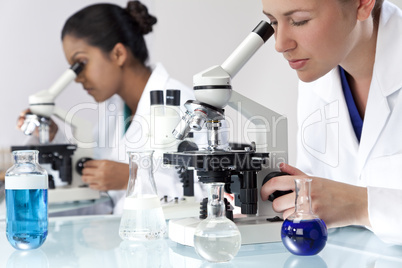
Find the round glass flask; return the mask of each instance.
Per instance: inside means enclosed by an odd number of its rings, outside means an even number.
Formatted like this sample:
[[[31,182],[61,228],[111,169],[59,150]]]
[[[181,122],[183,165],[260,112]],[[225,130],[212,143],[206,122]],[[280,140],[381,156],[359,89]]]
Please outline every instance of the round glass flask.
[[[281,230],[281,237],[284,245],[292,254],[306,256],[318,254],[325,246],[327,239],[327,228],[323,220],[321,219],[313,213],[311,205],[311,197],[310,192],[312,179],[308,178],[303,178],[301,179],[295,179],[296,193],[295,212],[288,217],[283,223]]]
[[[224,183],[208,183],[209,191],[207,211],[209,216],[204,220],[200,222],[195,231],[194,238],[194,247],[198,255],[210,262],[226,262],[231,260],[235,257],[239,250],[241,245],[241,235],[235,223],[228,219],[225,214],[224,193]]]
[[[153,150],[147,151],[129,152],[129,166],[130,172],[128,185],[124,203],[124,207],[119,229],[119,235],[124,240],[152,240],[164,238],[166,231],[166,223],[158,195],[153,175]]]
[[[46,239],[48,231],[48,176],[46,171],[38,163],[38,151],[34,150],[25,150],[21,151],[16,151],[12,152],[15,163],[5,174],[6,218],[6,235],[9,242],[14,248],[21,250],[28,250],[35,249],[41,246]]]

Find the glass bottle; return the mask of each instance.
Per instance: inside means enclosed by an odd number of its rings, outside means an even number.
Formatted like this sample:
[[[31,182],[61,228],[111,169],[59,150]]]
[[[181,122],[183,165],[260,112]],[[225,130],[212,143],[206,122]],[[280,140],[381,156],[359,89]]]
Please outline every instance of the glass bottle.
[[[283,223],[281,230],[281,237],[284,245],[292,254],[305,256],[318,254],[324,247],[327,240],[327,228],[323,220],[321,219],[313,213],[311,205],[311,197],[310,192],[312,179],[308,178],[303,178],[299,179],[295,179],[296,194],[295,207],[295,212],[288,217]]]
[[[239,250],[241,245],[241,235],[235,223],[225,217],[224,190],[224,183],[209,183],[208,186],[209,192],[207,209],[208,215],[206,219],[200,222],[195,231],[194,238],[194,247],[198,255],[210,262],[225,262],[229,261],[235,257]]]
[[[6,218],[6,235],[8,240],[13,247],[20,250],[28,250],[40,247],[46,239],[48,231],[48,176],[46,171],[38,163],[38,151],[34,150],[24,150],[22,151],[16,151],[12,152],[15,163],[5,174]]]
[[[119,234],[123,240],[152,240],[164,238],[166,231],[166,223],[158,195],[152,171],[153,169],[153,150],[147,151],[129,152],[129,166],[130,172],[128,185],[125,200],[122,218],[120,223]]]

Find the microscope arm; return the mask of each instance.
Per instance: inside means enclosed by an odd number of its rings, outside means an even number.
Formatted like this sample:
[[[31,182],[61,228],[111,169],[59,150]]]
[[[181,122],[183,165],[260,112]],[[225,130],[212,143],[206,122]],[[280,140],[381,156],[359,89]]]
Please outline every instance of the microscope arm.
[[[63,130],[66,137],[68,141],[78,146],[85,149],[97,147],[95,143],[89,141],[93,140],[93,125],[90,121],[82,119],[78,116],[74,116],[80,107],[74,108],[67,112],[67,111],[57,106],[54,107],[53,115],[55,116],[67,124]],[[87,106],[82,108],[89,109],[87,108],[96,109],[96,104],[87,104]],[[68,129],[67,125],[72,127]]]
[[[252,122],[256,127],[255,131],[256,135],[255,140],[258,151],[280,152],[285,154],[287,160],[288,143],[287,136],[287,120],[286,116],[280,114],[254,101],[235,91],[233,91],[228,105],[244,116],[247,120],[247,122]]]
[[[76,62],[58,78],[48,90],[43,90],[33,95],[29,96],[29,104],[31,112],[34,114],[46,117],[50,117],[53,113],[54,105],[54,101],[57,96],[64,90],[67,85],[73,81],[82,70],[84,66],[84,63]]]

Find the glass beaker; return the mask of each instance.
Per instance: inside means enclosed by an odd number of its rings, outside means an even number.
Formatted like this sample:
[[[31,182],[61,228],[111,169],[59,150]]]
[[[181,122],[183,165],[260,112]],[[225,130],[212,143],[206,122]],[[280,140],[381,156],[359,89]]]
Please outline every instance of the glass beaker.
[[[124,203],[124,207],[119,229],[119,235],[124,240],[151,240],[163,238],[166,232],[166,223],[158,195],[153,175],[153,150],[147,151],[129,152],[129,166],[130,172],[128,185]]]
[[[312,210],[311,203],[311,196],[310,192],[312,179],[308,178],[302,178],[300,179],[295,179],[296,192],[295,207],[295,212],[288,217],[283,223],[281,230],[281,237],[284,245],[292,254],[304,256],[314,255],[320,252],[325,246],[327,239],[327,228],[323,220],[316,216]]]
[[[34,150],[25,150],[21,151],[14,151],[13,156],[15,163],[5,174],[6,220],[6,235],[8,240],[13,247],[20,250],[26,250],[35,249],[41,246],[46,239],[48,231],[48,176],[46,171],[38,163],[38,151]]]
[[[235,257],[239,250],[241,245],[241,234],[234,222],[228,219],[225,214],[224,191],[224,183],[208,183],[209,191],[207,211],[209,216],[204,220],[200,222],[195,231],[194,238],[194,247],[198,255],[210,262],[225,262],[229,261]]]

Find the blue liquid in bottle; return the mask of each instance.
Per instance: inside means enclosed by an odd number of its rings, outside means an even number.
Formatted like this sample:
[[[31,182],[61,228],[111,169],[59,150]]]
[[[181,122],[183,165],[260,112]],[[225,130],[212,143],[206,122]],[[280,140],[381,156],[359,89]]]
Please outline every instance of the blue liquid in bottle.
[[[316,216],[312,210],[311,201],[311,186],[312,178],[299,178],[295,180],[295,189],[296,193],[295,206],[295,212],[292,214],[283,222],[281,230],[281,237],[284,245],[292,254],[297,255],[306,256],[318,254],[325,246],[326,244],[328,234],[326,225],[323,220]]]
[[[13,247],[20,250],[28,250],[35,249],[41,246],[46,239],[48,230],[47,210],[48,206],[47,193],[47,189],[6,189],[7,218],[6,219],[6,235],[8,240]]]
[[[284,245],[292,254],[299,255],[303,256],[314,255],[318,253],[325,247],[327,239],[327,229],[325,223],[321,219],[317,218],[315,219],[310,219],[298,221],[290,220],[285,220],[282,226],[281,233],[281,237]]]
[[[36,150],[22,150],[20,151],[13,151],[13,155],[15,163],[12,167],[8,169],[5,175],[6,219],[6,235],[9,242],[14,248],[21,250],[29,250],[38,248],[43,244],[47,236],[48,218],[48,178],[47,173],[38,163],[38,156],[39,152]]]

